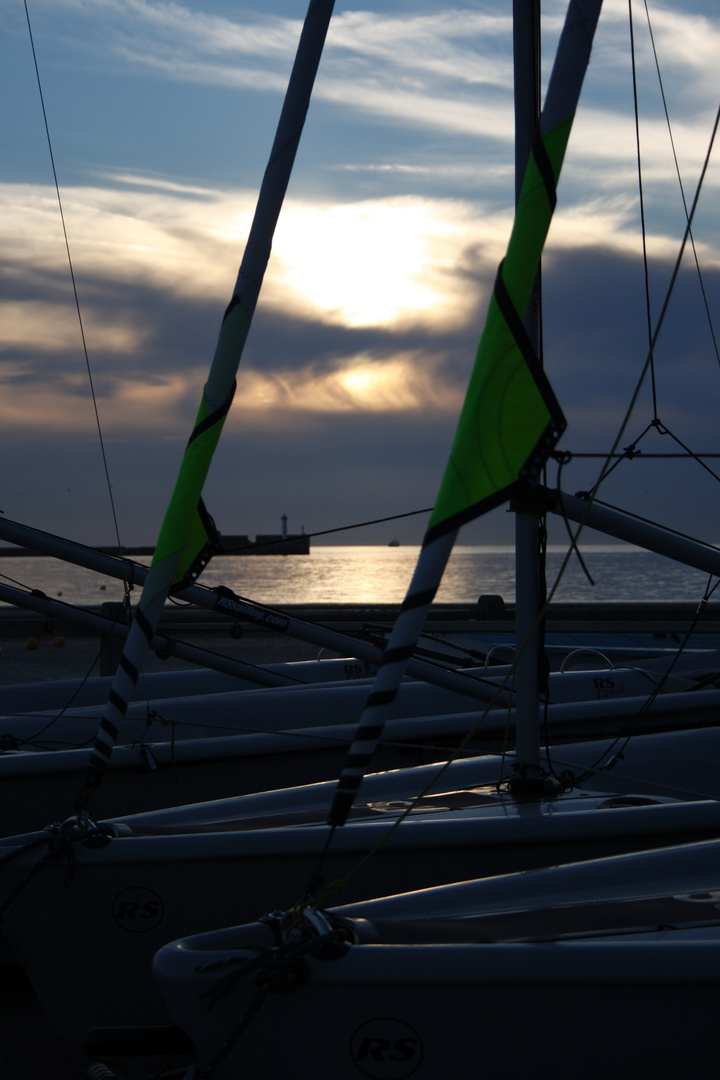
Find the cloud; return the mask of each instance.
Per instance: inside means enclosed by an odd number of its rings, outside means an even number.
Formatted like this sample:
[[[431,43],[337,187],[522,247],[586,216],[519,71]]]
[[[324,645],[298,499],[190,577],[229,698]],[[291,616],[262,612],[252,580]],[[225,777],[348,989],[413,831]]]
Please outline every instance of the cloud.
[[[336,12],[331,22],[316,91],[321,98],[340,101],[362,111],[396,113],[397,120],[406,120],[411,97],[431,108],[427,123],[458,124],[455,106],[467,104],[482,113],[478,89],[501,91],[505,98],[512,83],[512,20],[488,4],[486,10],[460,5],[442,11],[390,13],[384,8]],[[253,85],[259,90],[284,90],[300,34],[301,19],[244,9],[236,19],[210,13],[189,4],[130,0],[52,0],[53,11],[65,11],[65,19],[79,18],[89,31],[75,38],[75,49],[89,61],[101,51],[139,68],[151,67],[171,78],[215,85]],[[653,7],[652,24],[656,48],[668,77],[676,77],[685,108],[696,105],[708,72],[713,72],[720,42],[718,23],[692,10],[692,4]],[[606,0],[593,54],[592,68],[601,69],[606,95],[615,83],[629,78],[627,7],[622,0]],[[551,55],[564,18],[565,0],[547,4],[542,24]],[[652,64],[651,45],[643,17],[636,17],[636,51],[639,63]],[[477,118],[459,123],[468,131],[477,131]],[[445,102],[445,117],[431,105],[436,93],[438,106]],[[512,122],[501,137],[512,140]]]
[[[63,189],[62,195],[71,253],[81,283],[84,276],[91,289],[93,277],[109,281],[154,283],[180,295],[230,294],[234,280],[233,266],[238,260],[237,236],[247,237],[254,199],[248,192],[229,195],[210,190],[198,197],[195,191],[186,192],[181,185],[159,191],[153,177],[147,185],[138,178],[134,190],[130,190],[130,177],[121,173],[122,192],[113,187],[90,186]],[[0,205],[3,252],[11,276],[31,281],[39,269],[67,274],[67,256],[60,225],[56,197],[49,187],[27,184],[0,185]]]
[[[457,201],[389,198],[338,205],[308,204],[289,199],[278,224],[263,297],[264,304],[308,312],[341,325],[389,325],[410,317],[426,322],[466,319],[478,296],[458,272],[458,253],[469,244],[482,245],[491,263],[497,263],[509,225],[508,215],[491,214],[478,219],[476,209]],[[145,283],[181,297],[229,297],[254,210],[255,196],[248,192],[225,192],[183,187],[121,174],[123,190],[95,187],[65,189],[63,199],[73,261],[79,280],[92,290],[98,282]],[[7,277],[30,284],[41,267],[58,275],[67,272],[67,256],[58,221],[57,204],[50,189],[31,185],[0,185],[1,230]]]
[[[473,186],[484,205],[507,205],[512,191],[511,170],[513,136],[511,19],[488,4],[484,11],[458,4],[444,11],[424,11],[420,0],[417,7],[398,14],[385,8],[339,11],[333,18],[314,94],[313,125],[306,137],[323,143],[323,124],[328,125],[331,140],[342,125],[335,159],[323,148],[322,183],[334,183],[334,195],[343,202],[341,176],[351,174],[379,190],[383,180],[404,178],[404,194],[421,184],[451,186],[466,194]],[[233,19],[192,5],[141,0],[59,0],[48,9],[65,48],[89,69],[105,63],[128,85],[147,72],[161,82],[229,90],[223,99],[229,119],[237,117],[237,89],[242,90],[242,121],[238,121],[238,133],[253,126],[253,116],[267,117],[257,101],[284,94],[300,31],[300,20],[272,12],[244,11]],[[606,0],[562,182],[563,200],[583,205],[589,186],[610,198],[626,183],[636,187],[636,156],[628,49],[628,21],[625,0]],[[707,148],[718,92],[716,56],[720,47],[719,25],[685,4],[653,7],[654,40],[662,66],[681,171],[690,198]],[[647,204],[661,217],[673,211],[682,229],[682,206],[678,194],[673,207],[665,183],[675,169],[658,89],[640,100],[653,111],[641,128]],[[636,18],[635,47],[640,73],[658,84],[644,16]],[[564,17],[564,1],[547,3],[542,24],[551,55]],[[180,89],[178,107],[192,125],[193,100]],[[719,179],[713,170],[707,180],[708,192],[716,193]],[[303,179],[308,193],[318,180]]]
[[[238,62],[255,64],[261,80],[258,89],[275,88],[274,77],[278,70],[285,72],[294,59],[303,20],[245,10],[234,20],[178,3],[135,0],[72,0],[64,6],[88,22],[101,26],[107,49],[128,63],[159,68],[172,77],[230,85],[246,77]],[[512,33],[511,17],[464,8],[451,9],[431,14],[348,11],[335,14],[330,25],[323,62],[324,80],[354,82],[360,65],[377,72],[379,64],[390,81],[399,76],[409,82],[432,77],[469,85],[506,86],[511,70],[507,47]]]
[[[641,259],[625,250],[592,248],[567,249],[547,260],[543,282],[545,321],[546,368],[570,424],[563,445],[580,452],[608,447],[621,426],[646,364],[649,349]],[[708,452],[716,442],[714,417],[720,407],[719,361],[706,315],[696,270],[689,261],[681,268],[654,351],[654,389],[647,369],[635,407],[630,415],[620,448],[632,443],[650,425],[650,441],[665,443],[654,450],[668,451],[673,438],[652,434],[652,423],[656,417],[696,453]],[[651,321],[654,329],[671,279],[672,259],[659,259],[651,263]],[[708,296],[716,296],[720,280],[720,267],[704,267],[704,286]]]
[[[434,358],[426,353],[395,353],[383,360],[373,356],[357,356],[343,361],[330,371],[319,371],[311,366],[292,371],[273,372],[267,375],[255,370],[241,372],[239,386],[242,411],[268,411],[275,415],[289,409],[309,413],[328,413],[361,412],[369,414],[407,412],[430,409],[457,415],[462,404],[463,394],[459,387],[450,383],[444,378]]]
[[[209,487],[216,505],[232,507],[233,527],[252,530],[246,507],[263,507],[273,528],[283,509],[310,527],[432,502],[476,348],[495,270],[510,233],[513,195],[509,19],[491,4],[438,11],[420,0],[413,8],[341,11],[333,21],[311,114],[240,372],[239,388]],[[188,433],[249,230],[259,180],[299,34],[299,20],[263,10],[225,18],[198,4],[141,0],[35,0],[42,13],[44,61],[56,90],[55,116],[82,117],[56,129],[72,180],[62,191],[102,426],[112,446],[113,482],[145,540],[161,499],[151,473],[168,480]],[[607,0],[571,141],[545,261],[546,363],[570,422],[566,445],[573,449],[603,446],[616,429],[646,351],[633,124],[625,0]],[[2,507],[13,482],[62,510],[63,498],[43,476],[49,462],[81,475],[95,422],[77,330],[55,193],[44,184],[18,183],[0,187],[0,272],[3,284],[0,426],[12,478],[4,482]],[[684,7],[655,9],[653,26],[671,94],[670,110],[683,177],[690,196],[705,153],[718,92],[718,24]],[[703,315],[687,299],[684,270],[679,295],[680,328],[663,335],[658,352],[661,417],[704,450],[714,441],[717,395],[704,389]],[[661,105],[656,98],[641,130],[653,309],[656,313],[684,225],[682,202],[668,180],[674,169]],[[700,206],[699,252],[715,297],[720,249],[715,202],[719,177],[713,165]],[[549,45],[559,32],[564,3],[545,3],[544,29]],[[645,390],[627,436],[634,437],[652,415]],[[648,41],[638,25],[636,43],[640,65],[653,73]],[[223,167],[203,155],[217,140]]]
[[[424,410],[455,414],[473,352],[472,343],[456,348],[457,333],[474,335],[481,278],[494,272],[494,260],[478,255],[483,245],[468,246],[465,206],[392,201],[346,207],[340,212],[291,202],[282,224],[241,373],[243,415],[257,427],[271,415],[338,412],[389,413]],[[65,193],[66,217],[100,421],[108,438],[130,438],[145,428],[161,436],[187,437],[214,348],[223,308],[230,294],[251,212],[250,196],[192,189],[125,175],[122,190],[73,189]],[[4,391],[0,414],[5,431],[93,433],[95,423],[63,241],[57,234],[56,205],[50,191],[27,184],[0,187],[3,242],[0,269],[8,296],[0,312],[0,378]],[[412,308],[417,289],[422,297],[419,311]]]
[[[455,191],[481,215],[511,205],[513,136],[511,19],[488,4],[484,10],[457,4],[445,11],[425,10],[419,6],[399,13],[381,6],[338,12],[333,18],[315,90],[311,123],[305,137],[323,154],[319,176],[297,170],[292,189],[331,195],[338,216],[345,201],[359,202],[357,194],[348,193],[347,178],[377,205],[388,196],[388,183],[399,198]],[[64,42],[52,55],[71,55],[88,69],[106,66],[129,86],[142,75],[179,86],[178,108],[193,126],[193,87],[230,91],[222,98],[229,123],[238,122],[238,134],[276,116],[259,105],[260,98],[275,102],[284,94],[300,31],[300,20],[274,11],[245,11],[231,18],[188,3],[141,0],[57,0],[44,14]],[[595,211],[603,198],[602,217],[613,217],[613,240],[636,229],[638,214],[628,209],[621,223],[617,210],[620,190],[636,192],[636,151],[631,102],[627,11],[624,0],[606,0],[561,184],[562,207],[576,206]],[[654,39],[663,70],[679,163],[689,202],[705,155],[718,92],[716,56],[720,47],[719,25],[687,4],[652,8]],[[675,167],[658,89],[640,100],[652,110],[641,129],[646,209],[652,232],[680,236],[684,222],[680,193],[667,185]],[[341,319],[397,318],[397,299],[379,316],[379,301],[388,302],[389,292],[378,283],[373,304],[350,300],[350,289],[343,289],[343,304],[331,297],[341,289],[326,278],[321,309]],[[244,243],[248,213],[238,205],[252,195],[238,191],[237,211],[191,181],[185,190],[223,217],[220,233]],[[658,83],[644,15],[636,18],[635,47],[640,72]],[[436,303],[437,288],[403,276],[401,308],[419,312],[429,294]],[[224,265],[219,249],[210,259],[199,253],[199,288],[219,291],[222,277],[211,268],[234,263],[235,251]],[[551,55],[564,18],[564,1],[546,4],[542,24]],[[179,280],[177,233],[188,219],[182,211],[177,231],[165,227],[166,255],[163,273]],[[147,223],[146,234],[136,239],[138,253],[150,247],[160,263],[159,223]],[[720,177],[714,169],[707,176],[705,201],[716,196]],[[127,171],[102,176],[109,186],[128,185]],[[130,210],[136,222],[144,220],[137,189]],[[156,192],[164,182],[169,195],[176,178],[155,176]],[[285,276],[286,285],[300,279],[290,265]],[[285,214],[275,253],[291,218]],[[220,139],[224,125],[210,110]],[[315,302],[302,288],[296,290],[303,301]],[[239,89],[243,120],[236,119]],[[214,232],[208,212],[207,233]]]
[[[10,365],[0,362],[0,423],[6,435],[23,433],[46,437],[58,434],[73,434],[80,439],[98,434],[87,373],[65,369],[50,373],[42,364]],[[109,438],[128,438],[138,431],[153,431],[158,438],[168,434],[178,435],[178,411],[190,401],[198,400],[203,381],[201,372],[183,371],[174,376],[166,375],[143,379],[95,377],[94,384],[102,431]],[[185,434],[189,434],[189,424],[185,424]]]
[[[80,330],[77,314],[70,305],[63,305],[36,300],[26,301],[0,301],[0,350],[17,350],[36,349],[52,354],[78,345]],[[84,330],[95,346],[106,352],[125,353],[138,348],[144,340],[145,334],[141,328],[121,320],[110,321],[91,311],[84,321]]]
[[[354,412],[389,415],[422,411],[454,415],[466,385],[495,271],[509,234],[510,218],[465,201],[415,198],[365,200],[338,205],[290,200],[283,215],[241,372],[243,413],[256,428],[275,411],[284,415]],[[165,434],[188,432],[252,215],[251,193],[230,192],[125,174],[119,189],[77,188],[65,193],[66,213],[89,349],[103,421],[114,437],[154,423]],[[91,429],[94,420],[81,386],[86,376],[53,193],[29,184],[0,186],[4,318],[0,326],[0,375],[7,390],[3,422],[14,430],[23,425],[46,430]],[[552,316],[555,296],[573,299],[556,310],[561,330],[552,360],[590,352],[607,371],[610,357],[618,356],[622,375],[629,346],[642,352],[643,340],[627,336],[643,306],[640,249],[630,232],[634,209],[630,200],[599,198],[583,208],[560,209],[553,224],[546,259],[546,303]],[[649,238],[653,289],[665,287],[676,252],[677,241],[659,234]],[[620,346],[591,302],[617,282],[634,280],[635,296],[626,284],[611,306],[623,340]],[[607,429],[608,408],[596,397],[595,420],[580,425],[586,434]],[[719,265],[714,248],[699,246],[706,272]],[[586,364],[569,374],[571,387],[588,372]],[[40,376],[45,389],[33,394]]]

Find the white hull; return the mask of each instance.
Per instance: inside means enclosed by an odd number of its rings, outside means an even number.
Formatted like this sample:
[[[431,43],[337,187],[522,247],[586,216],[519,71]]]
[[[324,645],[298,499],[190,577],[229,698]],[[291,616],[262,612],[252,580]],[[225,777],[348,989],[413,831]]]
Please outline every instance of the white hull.
[[[291,905],[305,895],[327,838],[326,815],[334,784],[276,792],[127,818],[118,824],[120,834],[103,846],[75,843],[70,857],[62,852],[38,871],[4,914],[4,935],[11,957],[20,962],[55,1027],[70,1041],[82,1041],[91,1027],[167,1022],[166,1011],[148,974],[153,953],[170,939],[255,919],[264,911]],[[720,804],[713,799],[687,803],[630,797],[604,798],[585,793],[533,803],[516,803],[487,789],[474,792],[467,786],[497,775],[498,760],[479,760],[452,767],[435,789],[447,793],[427,800],[414,819],[392,834],[369,863],[352,876],[337,901],[351,902],[444,883],[715,836],[720,825]],[[362,791],[365,819],[354,820],[337,833],[322,871],[325,885],[347,875],[386,832],[405,800],[415,794],[426,769],[369,777]],[[647,737],[647,773],[652,773],[653,757],[670,762],[677,778],[683,752],[683,734]],[[0,866],[0,896],[4,901],[45,852],[41,847]],[[719,735],[709,731],[684,734],[687,766],[709,758]],[[624,770],[641,773],[642,739],[630,744]],[[33,836],[3,841],[0,852],[10,855]],[[587,745],[574,749],[579,756],[606,752],[607,748]]]
[[[264,976],[261,954],[279,944],[268,924],[257,923],[203,935],[166,946],[156,956],[154,969],[174,1022],[191,1038],[200,1067],[214,1061],[217,1080],[246,1075],[290,1075],[294,1066],[320,1080],[353,1080],[357,1076],[434,1079],[513,1071],[517,1052],[536,1076],[550,1079],[574,1071],[591,1080],[617,1075],[642,1079],[703,1074],[713,1055],[714,1028],[710,1018],[720,1002],[720,919],[717,910],[717,842],[480,882],[338,909],[356,943],[276,959],[271,989],[239,1038],[238,1025],[258,1000],[258,983]],[[676,929],[652,925],[672,917]],[[213,997],[223,979],[226,993]]]
[[[300,686],[223,690],[228,677],[209,673],[184,672],[178,684],[188,692],[132,704],[103,782],[93,804],[94,815],[104,818],[245,793],[326,780],[339,775],[369,691],[368,680],[344,677],[358,672],[352,659],[286,666],[285,671],[299,669],[308,683]],[[57,720],[49,703],[57,699],[60,689],[40,687],[35,691],[44,708],[13,715],[7,710],[26,708],[34,688],[10,687],[0,692],[0,702],[5,702],[2,728],[18,749],[0,754],[0,811],[5,835],[41,828],[68,815],[80,788],[101,714],[96,704],[78,702]],[[647,698],[660,675],[651,669],[627,668],[608,671],[577,671],[551,676],[551,701],[545,718],[548,737],[556,741],[596,737],[633,725],[636,715],[643,714],[636,730],[653,731],[715,724],[720,698],[719,690],[688,691],[690,678],[673,676],[647,709]],[[448,747],[458,745],[478,723],[484,703],[435,686],[408,680],[401,686],[385,736],[373,760],[374,770],[402,768],[445,759]],[[502,750],[514,717],[504,708],[492,708],[464,747],[465,755]],[[158,694],[173,687],[172,676],[163,676],[151,685]],[[326,670],[333,680],[315,682]],[[93,685],[86,693],[91,697],[98,691]],[[493,672],[497,684],[504,677]]]

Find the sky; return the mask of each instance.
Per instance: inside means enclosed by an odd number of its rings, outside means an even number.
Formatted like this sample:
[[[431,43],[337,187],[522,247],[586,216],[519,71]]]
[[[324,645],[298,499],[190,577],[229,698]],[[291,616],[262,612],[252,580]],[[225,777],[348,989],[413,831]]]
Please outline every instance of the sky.
[[[122,544],[154,543],[170,495],[238,269],[305,13],[302,0],[27,0],[89,363],[84,355],[23,1],[0,0],[0,510],[9,518],[94,545],[114,542],[113,503]],[[272,254],[240,369],[236,397],[204,491],[207,506],[221,533],[275,533],[286,513],[290,530],[326,534],[318,543],[420,542],[442,477],[482,328],[492,283],[512,226],[514,191],[511,1],[460,2],[447,7],[422,0],[338,0]],[[686,221],[652,50],[645,5],[634,0],[633,12],[650,300],[645,299],[627,0],[606,0],[566,160],[543,266],[543,363],[569,423],[560,447],[576,455],[605,452],[619,433],[648,352],[648,327],[661,312]],[[641,443],[647,457],[624,461],[605,484],[602,497],[712,542],[720,541],[717,479],[695,462],[649,458],[685,445],[698,454],[719,451],[720,367],[691,250],[684,257],[655,352],[655,395],[645,379],[619,444],[625,448],[659,419]],[[715,0],[647,1],[685,199],[692,204],[720,100],[720,17]],[[711,158],[692,228],[708,309],[720,327],[720,168],[717,150]],[[503,508],[463,530],[461,543],[512,542],[512,518]],[[545,85],[565,11],[561,0],[546,0],[542,11]],[[570,492],[591,486],[601,460],[574,456],[559,479]],[[396,521],[348,529],[377,519],[414,514]]]

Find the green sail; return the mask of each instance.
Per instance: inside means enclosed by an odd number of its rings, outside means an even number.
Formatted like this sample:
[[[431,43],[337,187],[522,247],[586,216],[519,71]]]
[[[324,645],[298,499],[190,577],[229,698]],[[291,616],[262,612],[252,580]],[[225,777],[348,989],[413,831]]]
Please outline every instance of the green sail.
[[[454,528],[507,500],[520,480],[534,480],[565,427],[565,420],[521,323],[531,296],[555,204],[555,190],[572,124],[571,118],[556,126],[537,142],[530,157],[516,211],[515,221],[505,259],[501,262],[454,442],[429,527],[430,534]]]
[[[250,317],[241,304],[230,305],[223,321],[213,362],[221,377],[216,376],[215,384],[230,392],[221,404],[214,406],[209,403],[208,383],[204,388],[194,426],[184,454],[175,487],[159,534],[152,565],[158,565],[169,559],[173,564],[172,585],[189,583],[197,577],[214,551],[215,530],[201,500],[201,492],[232,401],[237,358],[242,354],[250,325]]]

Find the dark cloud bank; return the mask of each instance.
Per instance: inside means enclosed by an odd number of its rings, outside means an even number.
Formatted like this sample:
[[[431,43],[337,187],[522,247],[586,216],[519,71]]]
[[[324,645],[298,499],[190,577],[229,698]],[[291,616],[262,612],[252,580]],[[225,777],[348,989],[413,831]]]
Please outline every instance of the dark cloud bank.
[[[208,482],[206,502],[221,531],[254,533],[278,530],[281,514],[287,513],[291,528],[316,532],[431,507],[444,469],[457,417],[432,406],[401,412],[300,412],[282,408],[255,413],[242,405],[242,372],[297,371],[310,365],[322,373],[361,351],[381,361],[412,349],[448,386],[465,387],[479,337],[480,323],[434,334],[429,331],[350,330],[289,317],[262,307],[261,301],[243,362],[236,402]],[[563,445],[584,452],[605,450],[618,427],[647,353],[642,282],[638,263],[610,252],[580,250],[547,260],[544,279],[546,365],[570,424]],[[102,459],[95,440],[87,434],[58,433],[49,422],[46,427],[0,433],[4,465],[0,508],[10,517],[92,543],[111,543],[113,534]],[[149,382],[177,370],[203,368],[210,360],[225,302],[179,301],[161,291],[86,282],[85,302],[111,320],[120,312],[150,331],[143,347],[131,356],[98,353],[92,356],[102,415],[113,404],[102,396],[118,378]],[[691,268],[683,272],[657,352],[658,413],[664,423],[696,452],[715,450],[720,376]],[[178,404],[171,421],[142,433],[113,415],[106,453],[124,543],[154,541],[197,405],[199,385]],[[688,463],[646,461],[625,464],[608,486],[608,497],[712,540],[719,538],[716,482]],[[4,393],[11,396],[18,381],[36,380],[47,386],[84,366],[81,354],[14,352],[0,360],[21,370],[5,383]],[[409,543],[420,540],[427,520],[423,515],[403,522],[340,533],[328,540],[347,543],[386,542],[392,534]],[[465,542],[510,541],[513,535],[508,516],[502,509],[464,533]],[[621,445],[633,441],[653,418],[651,394],[643,388]],[[600,463],[581,459],[569,465],[562,479],[570,491],[590,485]],[[54,298],[62,292],[48,276],[22,283],[22,298]],[[720,293],[720,274],[706,275],[706,287],[712,299]],[[647,451],[671,449],[668,438],[655,435]],[[654,281],[667,281],[670,267],[657,269]]]

